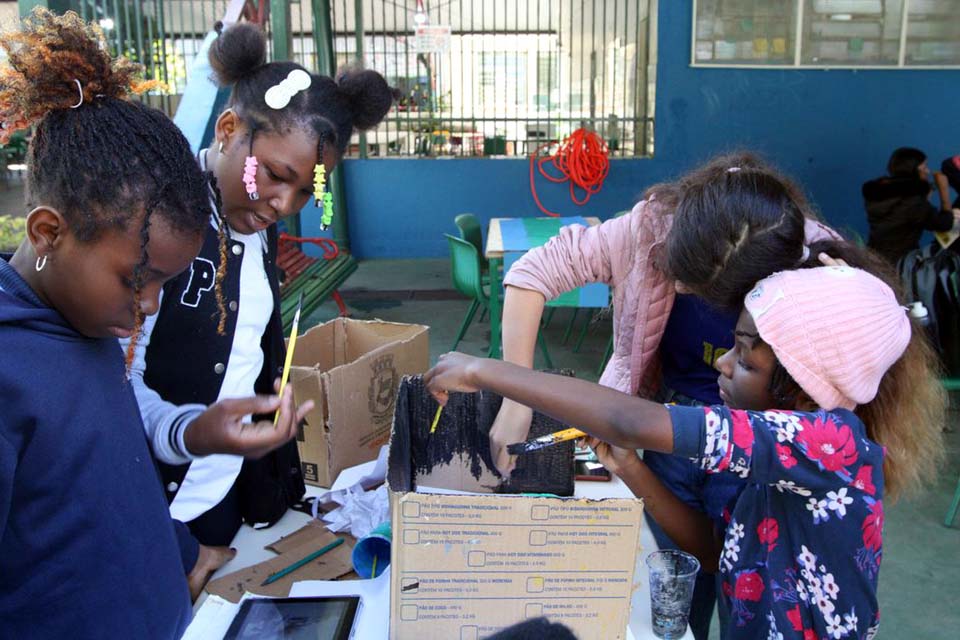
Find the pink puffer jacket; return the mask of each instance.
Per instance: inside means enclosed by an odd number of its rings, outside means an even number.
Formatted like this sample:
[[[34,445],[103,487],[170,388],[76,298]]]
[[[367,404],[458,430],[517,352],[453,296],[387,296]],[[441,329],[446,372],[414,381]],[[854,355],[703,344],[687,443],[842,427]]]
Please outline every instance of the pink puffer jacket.
[[[568,225],[546,244],[530,251],[514,264],[504,280],[505,285],[536,291],[550,299],[587,283],[602,282],[611,286],[613,293],[614,352],[600,379],[600,384],[631,394],[651,398],[659,386],[659,365],[658,348],[673,304],[675,292],[674,282],[658,266],[674,216],[652,199],[638,202],[630,213],[589,228],[578,225]],[[805,227],[807,242],[840,237],[834,231],[814,220],[808,220]]]

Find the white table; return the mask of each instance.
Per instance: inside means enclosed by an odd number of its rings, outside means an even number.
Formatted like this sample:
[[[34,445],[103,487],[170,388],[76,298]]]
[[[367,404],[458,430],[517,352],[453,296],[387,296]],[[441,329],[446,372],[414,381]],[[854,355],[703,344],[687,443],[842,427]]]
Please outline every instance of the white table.
[[[231,546],[237,549],[237,556],[212,576],[218,577],[274,557],[274,553],[265,549],[264,546],[300,528],[310,519],[308,515],[289,510],[278,523],[268,529],[256,530],[244,524],[235,537]],[[647,570],[644,560],[648,554],[658,548],[649,528],[644,524],[641,535],[642,551],[637,558],[635,582],[641,586],[634,593],[629,628],[634,640],[656,640],[656,636],[652,633]],[[592,499],[616,497],[631,497],[629,490],[615,475],[610,482],[576,482],[575,496]],[[307,486],[307,496],[315,496],[326,491],[315,487]],[[207,595],[203,594],[198,600],[194,610],[201,606]],[[688,628],[684,639],[688,640],[693,637]],[[384,640],[389,626],[384,624]],[[380,640],[363,638],[357,640]]]

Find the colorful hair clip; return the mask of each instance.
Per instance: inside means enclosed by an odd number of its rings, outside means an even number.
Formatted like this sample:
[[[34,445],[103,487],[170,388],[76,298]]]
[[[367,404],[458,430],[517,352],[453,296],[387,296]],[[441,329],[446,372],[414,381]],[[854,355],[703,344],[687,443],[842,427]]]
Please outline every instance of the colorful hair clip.
[[[322,204],[323,195],[325,191],[326,183],[325,166],[322,164],[316,164],[314,171],[314,190],[315,206],[319,208]]]
[[[258,164],[256,156],[251,155],[246,157],[245,161],[243,178],[242,179],[245,185],[245,189],[251,201],[257,201],[259,197],[256,180],[257,166]]]
[[[323,195],[323,212],[321,220],[321,230],[326,230],[332,222],[334,212],[333,211],[333,195],[329,192],[325,192]]]

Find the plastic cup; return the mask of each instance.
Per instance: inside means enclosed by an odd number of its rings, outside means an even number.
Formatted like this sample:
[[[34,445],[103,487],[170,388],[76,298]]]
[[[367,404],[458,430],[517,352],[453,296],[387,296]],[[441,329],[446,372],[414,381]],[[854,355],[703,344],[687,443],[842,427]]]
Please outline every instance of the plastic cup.
[[[646,562],[649,574],[652,628],[655,635],[665,640],[681,638],[686,631],[696,576],[700,568],[700,563],[694,556],[678,550],[660,550],[647,555]]]
[[[372,530],[368,535],[360,539],[356,544],[352,552],[352,563],[355,571],[362,578],[371,578],[381,575],[390,563],[392,533],[390,521],[385,521]]]

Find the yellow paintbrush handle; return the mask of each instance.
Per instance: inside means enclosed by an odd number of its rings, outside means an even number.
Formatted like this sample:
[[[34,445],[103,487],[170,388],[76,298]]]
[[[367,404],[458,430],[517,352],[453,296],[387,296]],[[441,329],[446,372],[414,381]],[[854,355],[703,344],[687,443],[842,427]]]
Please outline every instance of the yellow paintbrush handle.
[[[569,428],[535,439],[538,441],[543,441],[562,442],[586,436],[587,434],[579,429],[575,428]]]
[[[293,321],[283,369],[282,372],[279,392],[281,399],[285,387],[288,381],[296,341],[298,332],[299,314],[299,308]],[[275,414],[274,423],[274,427],[278,423],[280,412],[279,407]]]

